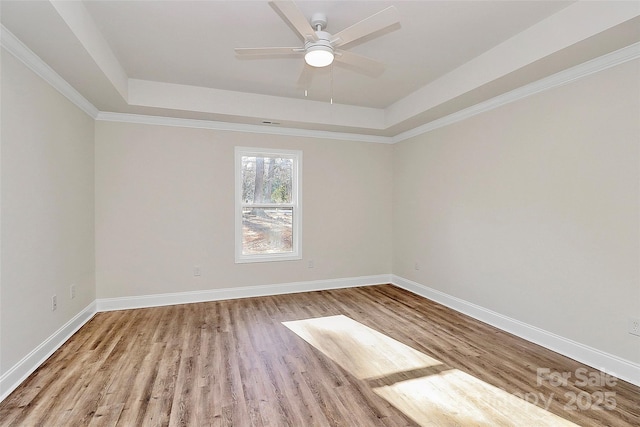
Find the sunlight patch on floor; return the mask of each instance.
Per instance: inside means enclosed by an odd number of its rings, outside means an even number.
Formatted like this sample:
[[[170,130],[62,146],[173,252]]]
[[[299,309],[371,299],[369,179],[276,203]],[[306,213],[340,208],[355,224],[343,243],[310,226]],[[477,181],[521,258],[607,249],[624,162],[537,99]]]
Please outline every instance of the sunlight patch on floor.
[[[544,409],[552,396],[536,394],[540,407],[459,370],[450,368],[433,358],[344,315],[338,315],[285,322],[281,323],[359,380],[367,381],[374,393],[383,398],[421,426],[502,426],[524,425],[547,426],[577,426],[572,423]],[[532,389],[531,397],[536,393]]]
[[[283,322],[284,325],[358,379],[372,379],[387,376],[394,373],[440,365],[440,362],[404,344],[343,315],[293,321]]]
[[[375,388],[374,392],[421,425],[503,426],[575,426],[577,425],[503,390],[489,384],[459,370],[455,369],[428,376],[399,382],[392,385]],[[543,407],[552,396],[536,395]]]

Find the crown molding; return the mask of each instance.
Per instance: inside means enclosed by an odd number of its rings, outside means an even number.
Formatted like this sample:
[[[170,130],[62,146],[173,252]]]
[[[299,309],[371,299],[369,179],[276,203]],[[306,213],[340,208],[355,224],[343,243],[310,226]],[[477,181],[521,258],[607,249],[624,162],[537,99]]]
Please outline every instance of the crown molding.
[[[626,62],[640,58],[640,42],[631,45],[562,71],[488,100],[414,128],[391,137],[290,128],[274,127],[255,125],[201,120],[183,119],[164,117],[102,112],[98,113],[97,120],[174,126],[256,133],[344,140],[366,142],[394,144],[408,139],[455,123],[547,90],[561,86]]]
[[[538,93],[561,86],[626,62],[640,58],[640,43],[636,43],[626,47],[591,60],[549,76],[467,108],[401,133],[392,138],[393,144],[449,125],[513,102],[517,101]]]
[[[0,36],[0,45],[58,91],[75,105],[95,120],[158,125],[277,135],[389,144],[397,143],[466,119],[541,92],[567,84],[600,71],[640,58],[640,43],[636,43],[565,70],[441,118],[390,137],[373,135],[257,125],[215,121],[107,112],[100,111],[77,91],[39,57],[2,25]]]
[[[293,128],[268,126],[204,120],[189,119],[155,116],[141,115],[125,113],[99,112],[95,120],[102,121],[119,122],[168,126],[194,128],[250,133],[269,134],[288,136],[343,140],[350,141],[376,143],[383,143],[390,144],[394,140],[390,137],[361,134],[326,131]]]
[[[2,24],[0,31],[0,45],[15,57],[23,63],[31,70],[57,90],[85,113],[94,119],[97,117],[99,110],[85,98],[38,56],[25,45]]]

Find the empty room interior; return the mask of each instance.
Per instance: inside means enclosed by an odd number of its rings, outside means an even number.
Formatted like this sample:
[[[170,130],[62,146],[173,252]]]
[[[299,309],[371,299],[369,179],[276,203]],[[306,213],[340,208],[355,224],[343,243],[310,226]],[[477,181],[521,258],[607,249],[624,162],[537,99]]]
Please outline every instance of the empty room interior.
[[[223,426],[640,426],[640,1],[19,1],[1,0],[0,139],[0,426]]]

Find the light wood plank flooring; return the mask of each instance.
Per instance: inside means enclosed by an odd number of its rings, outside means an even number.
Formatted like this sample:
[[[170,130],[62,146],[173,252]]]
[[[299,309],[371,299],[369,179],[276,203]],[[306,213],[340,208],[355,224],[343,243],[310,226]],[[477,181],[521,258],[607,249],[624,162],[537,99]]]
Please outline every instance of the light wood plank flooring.
[[[5,426],[457,426],[640,426],[640,388],[622,381],[600,376],[598,371],[390,285],[377,286],[144,309],[98,313],[0,405],[0,425]]]

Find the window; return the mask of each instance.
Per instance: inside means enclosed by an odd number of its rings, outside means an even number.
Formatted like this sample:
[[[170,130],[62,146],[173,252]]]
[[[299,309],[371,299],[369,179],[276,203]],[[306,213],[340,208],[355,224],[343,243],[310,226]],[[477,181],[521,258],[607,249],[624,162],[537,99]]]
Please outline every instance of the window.
[[[236,225],[235,229],[236,243],[235,257],[236,263],[290,260],[301,259],[301,175],[302,151],[297,151],[236,147],[235,151],[236,197]]]

